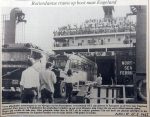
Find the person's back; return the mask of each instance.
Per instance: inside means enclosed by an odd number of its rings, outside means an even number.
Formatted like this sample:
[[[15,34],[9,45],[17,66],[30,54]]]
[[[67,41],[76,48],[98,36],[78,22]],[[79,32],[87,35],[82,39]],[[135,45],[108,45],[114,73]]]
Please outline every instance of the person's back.
[[[39,84],[38,80],[39,82],[39,73],[35,70],[33,69],[35,68],[30,67],[28,68],[24,71],[22,72],[22,76],[21,80],[20,85],[23,85],[25,87],[23,88],[28,88],[37,87],[38,83]]]
[[[41,72],[40,71],[39,77],[40,83],[40,87],[41,93],[42,103],[45,103],[48,98],[49,103],[53,102],[53,97],[54,89],[54,85],[56,82],[56,77],[53,71],[50,70],[51,65],[52,64],[48,63],[46,65],[46,70],[45,70]]]
[[[38,93],[39,81],[39,74],[33,67],[31,62],[28,63],[30,67],[27,68],[27,69],[22,72],[22,74],[20,84],[22,95],[21,94],[21,99],[22,103],[32,103],[33,101],[34,96]]]
[[[73,81],[72,72],[70,68],[67,72],[67,77],[65,78],[66,86],[66,96],[67,100],[65,100],[69,102],[67,103],[71,103],[72,94],[73,86]]]
[[[54,83],[56,83],[56,80],[54,72],[51,71],[47,69],[47,70],[44,71],[39,74],[40,81],[40,85],[41,89],[44,89],[45,88],[51,92],[55,93],[54,92]]]

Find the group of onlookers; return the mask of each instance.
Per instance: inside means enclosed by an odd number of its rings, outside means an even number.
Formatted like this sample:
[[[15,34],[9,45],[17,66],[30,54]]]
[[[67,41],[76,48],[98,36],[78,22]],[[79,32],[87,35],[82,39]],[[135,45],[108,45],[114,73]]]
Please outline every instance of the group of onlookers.
[[[136,23],[132,21],[128,20],[124,17],[120,18],[116,18],[108,19],[107,18],[101,19],[97,20],[99,19],[94,19],[86,20],[83,24],[79,25],[74,25],[72,26],[68,24],[67,26],[64,26],[60,28],[58,28],[58,31],[54,31],[54,36],[60,36],[69,35],[82,34],[103,33],[124,32],[135,31],[136,29]]]
[[[39,72],[34,68],[33,63],[29,61],[28,63],[29,67],[25,70],[22,73],[20,85],[21,87],[21,99],[22,103],[32,103],[35,98],[38,99],[40,96],[43,104],[44,103],[48,100],[49,103],[52,103],[54,101],[53,98],[54,89],[54,85],[56,82],[56,76],[54,72],[50,70],[52,69],[51,68],[52,64],[51,63],[47,63],[46,65],[46,69],[40,72]]]
[[[25,70],[22,73],[20,84],[21,88],[21,102],[24,103],[32,103],[35,101],[33,100],[41,99],[42,104],[43,103],[50,102],[48,103],[53,103],[54,101],[53,94],[54,96],[54,85],[57,81],[55,73],[52,71],[54,71],[51,63],[46,63],[46,69],[40,72],[37,71],[34,67],[33,63],[30,60],[28,63],[29,67]],[[66,100],[69,104],[71,101],[71,99],[73,87],[73,82],[72,71],[70,69],[67,71],[67,75],[64,81],[66,86]]]

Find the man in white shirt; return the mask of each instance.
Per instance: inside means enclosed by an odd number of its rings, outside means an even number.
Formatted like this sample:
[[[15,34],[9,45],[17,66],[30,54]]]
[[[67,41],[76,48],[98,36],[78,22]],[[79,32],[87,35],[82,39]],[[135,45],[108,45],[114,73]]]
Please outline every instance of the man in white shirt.
[[[102,83],[102,77],[100,73],[99,74],[96,80],[97,85],[101,85]]]
[[[47,63],[46,66],[46,70],[45,70],[41,72],[40,72],[39,76],[40,84],[40,89],[41,93],[42,103],[45,103],[48,98],[49,103],[52,103],[53,101],[54,87],[55,82],[56,84],[56,77],[54,72],[52,71],[51,70],[51,63]]]
[[[34,68],[32,65],[32,63],[30,60],[28,63],[29,67],[27,69],[22,72],[21,80],[20,84],[22,93],[22,103],[32,103],[33,101],[34,95],[35,97],[35,91],[36,93],[38,92],[39,84],[39,74]]]

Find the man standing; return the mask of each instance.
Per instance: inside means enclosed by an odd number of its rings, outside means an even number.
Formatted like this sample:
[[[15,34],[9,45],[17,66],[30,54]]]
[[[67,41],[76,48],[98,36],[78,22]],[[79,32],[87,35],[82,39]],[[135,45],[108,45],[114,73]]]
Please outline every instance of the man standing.
[[[72,95],[73,85],[73,76],[72,71],[70,68],[67,72],[67,77],[65,78],[66,86],[66,94],[67,100],[65,100],[69,102],[67,103],[71,103],[72,99]]]
[[[40,87],[41,95],[42,103],[45,103],[48,98],[49,103],[52,103],[53,101],[54,86],[54,85],[56,82],[56,77],[53,71],[51,71],[51,65],[52,67],[51,63],[47,63],[46,66],[46,70],[45,70],[41,72],[40,71],[39,77],[40,83]]]
[[[38,94],[37,91],[38,93],[39,83],[39,74],[34,68],[32,65],[33,65],[31,61],[28,61],[28,63],[29,67],[27,69],[22,72],[21,80],[20,84],[22,95],[21,94],[21,99],[22,103],[32,103],[33,101],[34,96]]]
[[[102,77],[100,73],[99,74],[96,80],[97,85],[101,85],[102,83]]]

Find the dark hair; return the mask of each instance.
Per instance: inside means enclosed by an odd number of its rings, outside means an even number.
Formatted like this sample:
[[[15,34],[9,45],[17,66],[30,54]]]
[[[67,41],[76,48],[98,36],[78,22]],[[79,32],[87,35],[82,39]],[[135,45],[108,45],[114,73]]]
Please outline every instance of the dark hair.
[[[53,65],[50,63],[46,63],[46,69],[47,69]]]
[[[53,69],[58,69],[58,67],[57,66],[53,66]]]
[[[98,73],[98,77],[101,76],[102,76],[101,73]]]
[[[27,64],[28,66],[32,66],[33,64],[30,59],[29,61],[28,59]]]
[[[67,75],[70,76],[72,75],[72,70],[70,68],[67,72]]]

